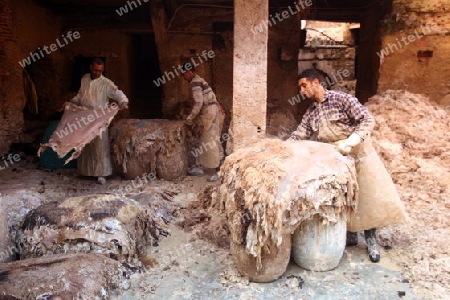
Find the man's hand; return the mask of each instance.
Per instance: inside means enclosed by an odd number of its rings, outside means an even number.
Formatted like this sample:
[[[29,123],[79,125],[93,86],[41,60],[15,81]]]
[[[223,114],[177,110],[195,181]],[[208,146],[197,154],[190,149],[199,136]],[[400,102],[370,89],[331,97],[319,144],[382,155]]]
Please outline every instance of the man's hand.
[[[184,120],[184,124],[188,126],[193,126],[193,120],[188,118],[189,119]]]
[[[120,110],[124,109],[128,109],[128,102],[120,102],[119,104],[119,108]]]
[[[353,133],[346,139],[341,140],[335,143],[337,147],[339,152],[344,155],[349,155],[352,150],[353,147],[357,145],[361,142],[361,140],[360,136],[356,133]]]

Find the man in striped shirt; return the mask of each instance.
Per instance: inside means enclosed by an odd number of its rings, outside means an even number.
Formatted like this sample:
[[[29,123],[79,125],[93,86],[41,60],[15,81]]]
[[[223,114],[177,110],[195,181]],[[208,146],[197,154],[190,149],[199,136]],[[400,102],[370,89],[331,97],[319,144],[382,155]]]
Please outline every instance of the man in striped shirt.
[[[203,168],[213,169],[213,174],[207,178],[207,181],[214,181],[218,180],[217,172],[219,169],[220,164],[224,157],[224,153],[222,145],[221,135],[224,118],[224,113],[219,102],[217,101],[216,96],[212,89],[205,80],[196,74],[194,65],[186,62],[182,67],[184,79],[189,82],[191,88],[194,101],[194,105],[192,110],[187,118],[185,122],[187,126],[192,126],[194,122],[202,128],[200,139],[200,146],[192,151],[196,159],[197,166],[188,170],[188,174],[194,176],[200,176],[204,175]]]

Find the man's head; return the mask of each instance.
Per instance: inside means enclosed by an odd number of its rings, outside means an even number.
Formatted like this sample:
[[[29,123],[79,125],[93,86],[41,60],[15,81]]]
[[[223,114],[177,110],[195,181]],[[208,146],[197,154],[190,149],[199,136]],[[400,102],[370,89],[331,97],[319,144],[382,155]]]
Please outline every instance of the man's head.
[[[299,74],[297,78],[298,82],[298,87],[300,91],[305,97],[319,101],[322,98],[324,90],[323,84],[325,84],[324,78],[317,70],[313,69],[306,69]]]
[[[98,58],[94,58],[91,63],[90,67],[91,75],[91,79],[95,79],[99,78],[102,74],[104,70],[104,63],[102,59]]]
[[[195,66],[190,63],[184,63],[181,67],[181,69],[183,73],[183,77],[186,81],[190,82],[195,76],[196,75],[195,70]]]

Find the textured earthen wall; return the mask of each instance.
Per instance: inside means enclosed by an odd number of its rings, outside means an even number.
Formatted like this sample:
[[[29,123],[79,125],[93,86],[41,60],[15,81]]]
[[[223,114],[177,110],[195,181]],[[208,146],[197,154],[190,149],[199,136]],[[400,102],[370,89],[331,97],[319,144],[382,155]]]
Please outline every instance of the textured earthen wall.
[[[15,24],[20,46],[20,60],[27,70],[35,84],[38,97],[38,113],[40,117],[45,119],[57,112],[61,106],[58,105],[61,94],[61,82],[63,54],[66,48],[71,47],[71,42],[67,40],[68,44],[64,40],[61,31],[62,25],[61,20],[61,16],[41,6],[30,0],[21,0],[14,3],[13,9],[16,16]],[[38,55],[34,55],[34,59],[30,57],[30,52],[34,52],[37,50]],[[52,51],[50,47],[53,43],[56,47]],[[23,62],[28,59],[29,65]],[[47,52],[43,49],[47,46]]]
[[[62,50],[58,47],[56,51],[48,51],[34,56],[34,60],[28,57],[30,53],[55,43],[60,36],[61,23],[59,18],[54,13],[30,0],[15,1],[4,0],[0,2],[0,59],[2,65],[0,93],[1,100],[0,109],[1,113],[0,126],[0,154],[5,153],[12,142],[21,142],[24,122],[23,109],[25,105],[25,98],[23,86],[23,67],[27,69],[35,85],[38,98],[39,116],[46,116],[55,112],[54,108],[55,104],[60,97],[61,89],[60,82]],[[24,61],[29,59],[28,64]]]
[[[289,100],[298,93],[296,80],[298,73],[297,59],[299,46],[300,35],[299,20],[297,15],[290,15],[282,21],[275,24],[269,28],[268,53],[267,96],[267,103],[268,107],[274,107],[285,108],[295,113],[297,109],[297,105],[291,105]],[[288,11],[287,7],[280,10],[283,11]]]
[[[394,7],[392,15],[382,22],[383,37],[381,47],[385,54],[380,57],[381,63],[378,91],[382,92],[389,89],[404,89],[414,93],[425,94],[438,103],[447,106],[450,102],[450,84],[448,80],[450,76],[450,3],[444,0],[424,1],[408,1],[400,0],[394,2]]]
[[[174,79],[170,79],[170,81],[176,81],[175,89],[169,97],[172,97],[178,100],[178,102],[188,101],[192,98],[192,94],[190,86],[184,79],[178,67],[185,62],[189,62],[194,66],[195,64],[196,71],[200,77],[204,78],[213,88],[215,87],[213,79],[212,70],[213,61],[216,53],[214,53],[213,58],[208,58],[208,52],[213,50],[212,47],[212,34],[196,34],[179,32],[177,33],[169,33],[170,52],[171,62],[171,69],[167,70],[161,70],[163,76],[167,78],[172,78],[172,75],[166,76],[171,72],[175,77]],[[206,54],[206,59],[202,56],[202,52]]]
[[[0,156],[8,151],[10,144],[14,141],[18,140],[23,123],[23,118],[22,111],[24,100],[24,95],[22,85],[22,69],[18,63],[20,58],[19,43],[18,37],[13,22],[16,16],[12,9],[11,0],[0,0],[0,94]]]
[[[72,74],[74,61],[74,57],[81,55],[87,57],[106,57],[105,72],[105,76],[112,80],[129,98],[130,96],[130,76],[129,72],[130,66],[130,62],[129,58],[130,52],[130,37],[126,34],[115,31],[101,30],[79,30],[80,34],[80,38],[64,51],[64,72],[62,78],[63,83],[62,90],[62,101],[70,99],[76,92],[71,91]]]

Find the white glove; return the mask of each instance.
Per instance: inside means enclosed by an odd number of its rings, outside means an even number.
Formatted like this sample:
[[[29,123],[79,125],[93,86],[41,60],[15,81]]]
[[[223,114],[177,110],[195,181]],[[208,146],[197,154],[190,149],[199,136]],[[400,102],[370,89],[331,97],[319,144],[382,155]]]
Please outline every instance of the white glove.
[[[357,145],[361,142],[361,138],[357,133],[353,133],[346,139],[341,140],[335,143],[337,147],[339,152],[344,155],[348,155],[352,150],[353,147]]]

